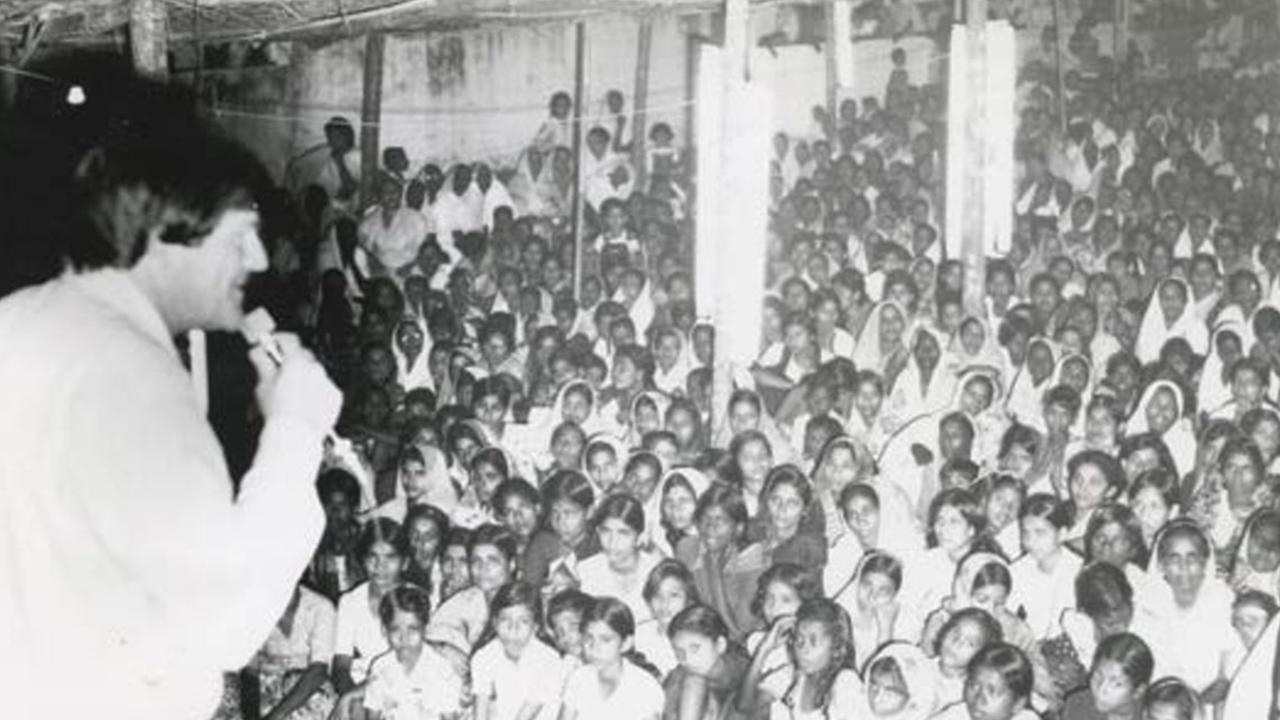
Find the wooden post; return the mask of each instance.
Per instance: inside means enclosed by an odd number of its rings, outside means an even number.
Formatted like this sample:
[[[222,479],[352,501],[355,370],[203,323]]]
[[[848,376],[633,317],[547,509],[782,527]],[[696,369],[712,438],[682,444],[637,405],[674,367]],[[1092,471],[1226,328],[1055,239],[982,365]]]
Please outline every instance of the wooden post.
[[[686,104],[684,110],[685,117],[684,150],[686,154],[693,152],[696,164],[696,121],[697,114],[696,103],[701,53],[702,37],[690,32],[686,37],[686,90],[684,99]]]
[[[765,247],[753,248],[750,238],[737,237],[731,226],[749,210],[742,207],[735,213],[735,203],[743,200],[735,190],[742,190],[742,178],[735,178],[731,169],[742,160],[735,152],[745,138],[735,136],[741,127],[741,119],[734,116],[735,104],[742,103],[745,96],[750,25],[748,0],[726,0],[721,82],[722,92],[719,146],[698,148],[702,154],[719,153],[720,182],[714,190],[719,193],[718,211],[720,216],[716,237],[699,237],[700,242],[715,243],[716,276],[713,308],[705,309],[711,312],[716,333],[716,348],[713,369],[712,396],[712,427],[721,422],[734,386],[734,368],[736,349],[743,339],[734,336],[736,320],[742,319],[742,314],[760,315],[760,308],[736,304],[735,282],[744,280],[742,269],[727,251],[736,243],[740,253],[746,248],[757,249],[762,259]],[[761,155],[760,162],[767,163],[767,155]],[[730,313],[740,314],[731,318]]]
[[[833,128],[838,125],[838,102],[837,95],[839,84],[839,55],[837,46],[840,41],[836,22],[837,6],[836,0],[826,0],[824,11],[825,38],[824,49],[826,72],[826,103],[828,113],[833,123]]]
[[[986,48],[987,0],[968,0],[966,23],[969,43],[968,82],[969,101],[966,122],[968,160],[967,165],[967,187],[978,192],[966,199],[965,206],[966,221],[962,241],[962,259],[966,281],[964,291],[964,303],[968,312],[977,313],[984,309],[985,285],[985,253],[986,239],[983,233],[986,225],[984,194],[979,191],[985,187],[985,175],[988,169],[986,147],[989,140],[986,124]]]
[[[158,79],[165,79],[168,75],[168,30],[166,4],[163,0],[130,0],[129,9],[129,36],[131,53],[135,69],[141,74]]]
[[[571,223],[574,246],[573,279],[574,299],[581,299],[583,267],[582,237],[584,221],[584,206],[581,183],[581,168],[583,157],[583,133],[582,122],[585,88],[585,23],[580,20],[575,23],[574,97],[573,137],[573,189],[571,209],[572,214]]]
[[[1054,50],[1056,73],[1056,82],[1059,122],[1060,132],[1065,136],[1067,127],[1064,68],[1062,59],[1064,38],[1063,14],[1061,10],[1061,0],[1052,0],[1052,4],[1055,32],[1055,46]]]
[[[376,182],[379,166],[379,156],[381,105],[385,48],[385,36],[378,33],[368,33],[365,38],[360,138],[361,160],[361,207],[366,206],[376,198]]]
[[[1127,0],[1113,0],[1114,9],[1113,60],[1117,71],[1127,55],[1127,29],[1128,15]]]
[[[652,17],[646,16],[639,19],[635,84],[633,96],[634,112],[632,123],[632,164],[636,174],[635,188],[642,190],[647,189],[647,159],[646,155],[647,113],[653,22]]]

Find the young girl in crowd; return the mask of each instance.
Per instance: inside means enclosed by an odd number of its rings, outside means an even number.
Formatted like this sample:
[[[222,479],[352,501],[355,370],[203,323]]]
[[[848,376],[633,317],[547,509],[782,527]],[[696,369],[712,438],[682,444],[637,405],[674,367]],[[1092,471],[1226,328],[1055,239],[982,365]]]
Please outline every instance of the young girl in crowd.
[[[615,718],[619,720],[657,720],[663,713],[664,697],[661,685],[648,670],[633,660],[635,621],[627,605],[611,597],[601,597],[591,603],[581,622],[582,643],[585,663],[570,675],[564,690],[561,720],[574,720],[592,718]]]
[[[812,496],[811,487],[801,471],[793,465],[782,465],[771,470],[761,493],[762,504],[761,511],[765,522],[764,537],[760,542],[760,552],[769,558],[770,564],[788,562],[807,567],[820,567],[826,564],[827,546],[824,537],[810,532],[801,526],[806,513],[812,507]]]
[[[515,577],[518,566],[518,540],[504,528],[496,525],[483,525],[472,533],[467,546],[467,558],[470,571],[471,585],[448,598],[433,615],[427,633],[431,640],[450,646],[463,656],[468,656],[484,632],[489,620],[489,603],[497,590]]]
[[[692,575],[686,567],[676,560],[664,559],[654,567],[645,583],[643,594],[652,616],[637,625],[635,636],[635,649],[658,669],[660,675],[665,678],[677,665],[677,658],[669,637],[671,620],[684,609],[698,602],[697,592]]]
[[[865,678],[867,709],[863,717],[870,717],[879,720],[924,720],[934,714],[935,702],[933,680],[930,661],[918,646],[905,642],[893,642],[885,645],[866,663]]]
[[[716,720],[731,716],[734,698],[739,693],[748,663],[746,652],[728,638],[728,629],[715,611],[703,605],[691,605],[675,616],[668,626],[669,640],[680,660],[679,664],[666,678],[664,683],[665,701],[663,717],[678,720]]]
[[[952,581],[960,562],[970,551],[985,529],[987,520],[976,497],[969,490],[954,488],[943,491],[936,496],[929,508],[927,541],[930,548],[914,558],[913,572],[907,577],[909,593],[905,596],[911,598],[917,612],[926,615],[936,609],[943,598],[950,593]]]
[[[582,591],[597,597],[607,596],[617,598],[626,604],[633,617],[643,621],[651,618],[650,609],[642,594],[649,575],[660,560],[656,555],[640,546],[646,521],[640,502],[632,496],[624,494],[612,494],[602,500],[595,514],[594,527],[600,542],[601,552],[579,563],[576,570]]]
[[[791,564],[777,564],[770,567],[760,578],[751,609],[765,626],[747,636],[745,646],[752,659],[737,699],[737,706],[740,712],[756,715],[782,696],[791,683],[793,672],[786,643],[793,631],[795,614],[804,602],[821,596],[821,590],[810,571],[800,566]]]
[[[721,483],[712,485],[700,498],[695,514],[698,531],[697,537],[685,538],[677,549],[677,559],[691,570],[702,601],[717,610],[730,628],[731,636],[738,640],[756,627],[756,617],[750,609],[758,578],[770,567],[756,545],[753,552],[744,552],[744,536],[748,522],[747,510],[741,494],[737,489]]]
[[[1074,583],[1083,563],[1079,556],[1067,549],[1064,544],[1065,533],[1072,524],[1070,505],[1048,494],[1034,494],[1023,502],[1019,515],[1023,555],[1010,566],[1013,590],[1008,606],[1022,614],[1036,639],[1044,639],[1054,632],[1064,609],[1073,606]]]
[[[939,720],[1034,720],[1038,717],[1030,708],[1033,674],[1031,664],[1021,650],[1009,644],[996,642],[977,652],[968,667],[963,694],[963,702],[955,704],[935,717]]]
[[[522,581],[504,584],[494,593],[490,606],[489,627],[485,634],[489,642],[481,641],[470,662],[470,687],[475,700],[475,720],[516,720],[553,712],[558,708],[561,681],[558,675],[560,666],[558,654],[541,639],[542,602],[539,587]]]
[[[782,696],[772,706],[771,719],[814,720],[818,718],[856,718],[865,691],[856,669],[856,654],[847,614],[836,604],[820,597],[803,602],[796,612],[793,630],[790,634],[789,647],[793,669],[792,681]]]
[[[407,535],[399,524],[389,519],[380,518],[372,521],[365,527],[356,546],[357,555],[362,559],[368,580],[345,593],[338,602],[333,659],[333,684],[340,693],[345,693],[367,677],[371,661],[390,647],[377,611],[384,597],[401,583],[410,552]]]
[[[646,518],[660,518],[658,523],[650,524],[649,543],[659,552],[667,557],[675,556],[675,549],[684,538],[696,536],[697,531],[695,517],[698,499],[711,483],[710,479],[699,470],[687,467],[679,467],[667,471],[659,482],[658,491],[653,494],[645,509]]]
[[[1124,718],[1140,720],[1143,694],[1151,680],[1155,662],[1147,645],[1141,638],[1130,633],[1119,633],[1105,638],[1098,646],[1094,657],[1087,687],[1068,696],[1060,716],[1064,720],[1105,720],[1109,718]]]
[[[869,651],[895,639],[907,639],[919,636],[919,620],[909,608],[905,610],[899,596],[903,583],[904,566],[899,559],[882,551],[872,550],[865,554],[852,576],[839,585],[829,590],[829,596],[842,606],[850,616],[851,626],[856,647]]]
[[[1143,697],[1141,720],[1205,720],[1205,709],[1199,696],[1195,690],[1177,677],[1163,677],[1148,688]]]
[[[1000,624],[986,611],[976,607],[968,607],[952,614],[938,631],[936,645],[924,648],[936,657],[936,661],[932,666],[936,691],[936,709],[940,709],[959,701],[963,697],[967,669],[972,659],[983,649],[1002,640],[1003,636]]]

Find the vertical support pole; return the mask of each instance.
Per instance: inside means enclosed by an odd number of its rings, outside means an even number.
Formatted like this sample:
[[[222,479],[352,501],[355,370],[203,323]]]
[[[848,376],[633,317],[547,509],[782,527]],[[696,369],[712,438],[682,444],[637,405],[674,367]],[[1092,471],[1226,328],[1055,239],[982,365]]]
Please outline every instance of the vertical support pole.
[[[632,121],[632,163],[636,176],[635,188],[643,190],[647,188],[647,159],[646,155],[647,111],[653,24],[652,17],[646,16],[639,19],[637,47],[637,57],[633,98],[634,114]]]
[[[585,88],[585,22],[577,21],[574,27],[574,71],[573,144],[574,170],[572,202],[572,231],[574,246],[573,279],[574,299],[581,299],[583,268],[582,238],[584,221],[584,204],[582,196],[581,173],[583,142],[582,120]]]
[[[164,0],[130,0],[129,9],[129,39],[132,58],[135,69],[141,74],[158,79],[166,79],[168,75],[168,30],[166,5]]]
[[[1113,59],[1116,67],[1119,68],[1124,62],[1127,56],[1128,36],[1128,7],[1127,0],[1113,0],[1114,6],[1114,36]]]
[[[1052,5],[1055,33],[1055,45],[1054,50],[1056,74],[1056,88],[1060,133],[1065,136],[1067,126],[1064,69],[1062,60],[1064,39],[1064,28],[1063,24],[1064,18],[1061,8],[1061,0],[1052,0]]]
[[[840,41],[836,17],[838,6],[836,0],[826,0],[824,11],[825,36],[824,51],[826,71],[826,105],[829,116],[835,125],[838,117],[838,100],[837,95],[840,82],[838,45]]]
[[[376,194],[376,183],[379,165],[380,128],[385,48],[385,36],[378,33],[370,33],[365,36],[360,137],[361,159],[361,207],[372,202]]]
[[[701,48],[703,41],[701,37],[693,33],[687,33],[686,38],[686,77],[684,139],[683,145],[686,153],[695,153],[695,163],[697,146],[696,139],[697,110],[696,103],[698,97],[697,90],[700,76]]]
[[[964,267],[964,303],[968,313],[984,315],[986,254],[1007,252],[1012,231],[1013,177],[1013,137],[1016,131],[1014,59],[1016,52],[1013,28],[1004,20],[986,20],[986,0],[968,0],[965,24],[952,26],[948,65],[948,112],[946,156],[946,244],[948,257],[960,259]]]
[[[710,188],[719,193],[717,233],[698,235],[698,245],[713,244],[715,267],[706,271],[715,274],[713,311],[716,345],[712,389],[713,422],[720,421],[733,389],[735,371],[748,367],[759,351],[767,230],[769,131],[772,122],[770,97],[759,83],[748,83],[749,14],[748,0],[725,0],[724,51],[721,59],[720,106],[718,131],[719,142],[702,148],[704,155],[718,154],[718,182],[703,188],[703,192]],[[700,247],[701,258],[706,256],[707,248]]]
[[[724,0],[724,38],[721,62],[720,142],[716,146],[698,148],[704,154],[716,153],[720,155],[717,166],[720,171],[720,180],[724,180],[724,168],[733,162],[729,150],[732,138],[724,133],[725,122],[731,112],[729,107],[732,88],[742,85],[745,78],[749,27],[748,0]],[[715,248],[716,269],[712,271],[716,274],[714,306],[706,309],[711,312],[716,335],[712,377],[711,423],[713,428],[722,422],[734,386],[732,366],[729,357],[724,308],[729,293],[723,286],[724,277],[720,270],[727,262],[728,258],[720,256],[721,240],[726,234],[723,221],[729,216],[724,206],[730,199],[718,182],[715,190],[721,195],[717,206],[719,231],[715,237],[699,237],[699,241],[713,243]],[[740,312],[759,312],[752,308],[739,308]]]
[[[987,125],[988,115],[987,102],[987,0],[968,0],[966,20],[969,53],[967,71],[968,114],[963,125],[967,140],[965,150],[967,156],[965,186],[972,193],[964,202],[965,226],[962,237],[962,260],[967,281],[964,290],[966,309],[973,314],[983,310],[985,291],[985,243],[986,212],[992,210],[984,205],[987,166],[985,150],[989,140]]]

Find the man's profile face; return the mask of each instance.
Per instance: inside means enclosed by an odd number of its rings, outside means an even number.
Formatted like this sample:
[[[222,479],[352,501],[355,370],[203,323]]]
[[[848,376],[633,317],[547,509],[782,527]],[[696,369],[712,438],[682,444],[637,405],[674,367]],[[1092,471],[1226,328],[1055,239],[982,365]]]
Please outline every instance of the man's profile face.
[[[217,221],[212,231],[195,246],[180,246],[152,242],[141,263],[154,254],[166,273],[185,290],[174,302],[175,307],[161,308],[167,319],[172,317],[173,331],[195,328],[235,331],[239,329],[243,319],[244,287],[251,274],[265,270],[268,264],[264,246],[258,234],[259,214],[253,210],[235,208],[225,211]]]

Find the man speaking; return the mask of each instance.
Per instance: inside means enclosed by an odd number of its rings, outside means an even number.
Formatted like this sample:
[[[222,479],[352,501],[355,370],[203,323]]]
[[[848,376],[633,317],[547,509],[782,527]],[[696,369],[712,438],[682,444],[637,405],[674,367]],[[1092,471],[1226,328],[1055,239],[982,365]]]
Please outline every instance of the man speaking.
[[[279,336],[278,362],[257,348],[249,356],[258,374],[256,397],[265,421],[253,463],[235,495],[219,444],[202,413],[172,337],[192,329],[237,330],[242,322],[243,289],[250,274],[267,268],[255,200],[264,174],[251,154],[187,116],[170,121],[156,117],[117,126],[82,159],[75,173],[75,205],[45,211],[77,213],[84,219],[85,242],[67,253],[63,275],[0,299],[0,570],[5,576],[0,588],[0,693],[9,717],[201,720],[212,715],[221,691],[221,671],[242,666],[267,636],[322,533],[324,518],[312,486],[326,436],[342,400],[317,361],[291,336]]]

